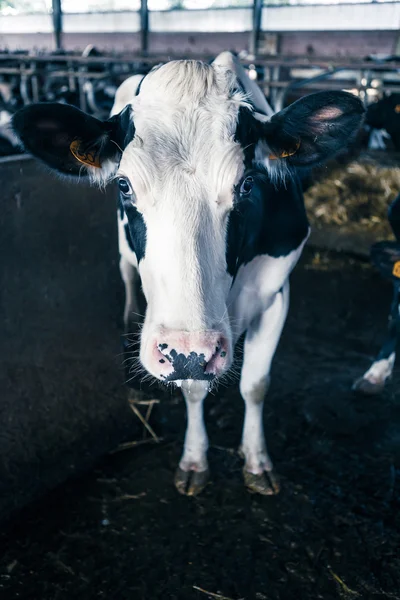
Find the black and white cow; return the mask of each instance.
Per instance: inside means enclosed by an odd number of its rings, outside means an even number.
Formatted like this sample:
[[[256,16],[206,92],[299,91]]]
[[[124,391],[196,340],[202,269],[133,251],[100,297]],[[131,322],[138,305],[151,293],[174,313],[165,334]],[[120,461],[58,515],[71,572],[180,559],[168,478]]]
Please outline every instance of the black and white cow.
[[[243,82],[242,72],[231,53],[224,53],[211,65],[195,60],[173,61],[158,67],[143,78],[128,79],[118,91],[111,118],[104,123],[67,105],[42,104],[25,107],[14,118],[14,128],[28,151],[62,174],[85,177],[102,186],[117,178],[119,188],[122,218],[119,223],[121,270],[126,289],[125,324],[137,311],[137,286],[139,277],[148,306],[141,333],[140,360],[144,370],[158,380],[180,384],[186,401],[188,420],[183,453],[174,482],[181,493],[196,494],[204,487],[208,477],[207,440],[202,407],[211,383],[227,373],[232,364],[234,348],[239,337],[246,332],[240,390],[246,407],[241,449],[245,461],[244,474],[246,486],[262,494],[273,494],[279,490],[265,442],[262,416],[264,398],[269,385],[271,364],[289,307],[289,275],[297,262],[310,232],[296,169],[312,167],[338,153],[357,132],[364,110],[358,98],[345,92],[325,92],[305,97],[271,117],[255,111],[248,82]]]
[[[354,383],[353,389],[364,394],[378,394],[382,392],[387,382],[392,376],[396,355],[396,348],[400,333],[400,193],[391,204],[388,211],[388,219],[395,237],[397,241],[381,241],[371,247],[371,260],[383,276],[392,282],[393,293],[388,323],[388,331],[378,355],[364,375]]]
[[[374,149],[386,149],[390,144],[390,140],[393,144],[394,150],[400,151],[400,93],[392,93],[369,105],[366,112],[365,120],[365,124],[371,128],[369,148]]]
[[[0,103],[0,157],[12,155],[20,153],[19,147],[19,143],[18,139],[12,130],[11,125],[12,114],[8,111],[2,108]]]

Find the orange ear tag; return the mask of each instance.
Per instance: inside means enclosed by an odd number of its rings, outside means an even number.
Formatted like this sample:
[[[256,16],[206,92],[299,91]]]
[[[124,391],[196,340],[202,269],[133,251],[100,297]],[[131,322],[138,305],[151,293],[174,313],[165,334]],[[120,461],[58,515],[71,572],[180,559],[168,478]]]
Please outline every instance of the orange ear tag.
[[[80,140],[73,140],[70,145],[70,150],[73,156],[80,162],[85,165],[97,168],[101,168],[101,165],[99,155],[94,152],[82,152],[80,149],[80,144],[81,144]]]
[[[400,278],[400,261],[396,261],[393,266],[393,268],[392,273],[395,277]]]
[[[288,151],[283,151],[279,156],[273,155],[275,154],[270,154],[268,158],[271,160],[275,160],[281,158],[285,158],[289,157],[293,155],[297,152],[300,147],[301,143],[299,140],[296,145],[295,149]]]
[[[400,104],[397,104],[394,109],[397,114],[400,113]]]

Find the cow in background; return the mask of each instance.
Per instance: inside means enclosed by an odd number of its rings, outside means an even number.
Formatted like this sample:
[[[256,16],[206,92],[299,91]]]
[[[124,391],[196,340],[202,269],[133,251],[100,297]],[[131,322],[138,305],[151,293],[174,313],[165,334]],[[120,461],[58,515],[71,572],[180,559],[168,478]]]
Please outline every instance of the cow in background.
[[[14,82],[0,81],[0,157],[20,153],[18,137],[14,134],[11,125],[12,114],[16,111],[15,87]]]
[[[381,393],[392,374],[396,356],[396,347],[400,331],[400,205],[400,193],[391,204],[388,211],[388,220],[397,241],[385,241],[375,244],[371,249],[371,260],[383,276],[392,282],[393,294],[388,323],[388,332],[380,351],[370,367],[361,378],[354,383],[353,387],[355,391],[367,394],[377,394]]]
[[[122,276],[126,291],[125,323],[128,331],[136,318],[139,279],[148,305],[141,333],[139,369],[164,383],[180,385],[186,402],[188,420],[183,453],[174,481],[179,492],[191,495],[199,493],[208,479],[208,441],[203,418],[203,402],[211,386],[230,370],[236,341],[245,333],[244,356],[239,388],[246,406],[241,451],[244,457],[244,480],[249,489],[262,494],[275,494],[279,488],[266,445],[263,426],[263,402],[269,386],[271,364],[285,321],[289,304],[289,278],[310,232],[297,171],[323,163],[342,149],[357,132],[365,112],[359,98],[344,92],[324,92],[304,97],[271,117],[253,100],[249,83],[244,81],[240,63],[229,53],[223,53],[210,65],[194,60],[173,61],[156,68],[142,79],[127,80],[119,90],[110,120],[101,121],[69,105],[39,104],[23,108],[13,119],[14,128],[26,149],[59,173],[103,186],[116,179],[120,194],[119,228]]]
[[[17,137],[14,133],[11,127],[12,114],[8,111],[1,108],[1,100],[0,102],[0,157],[14,155],[20,153],[21,151],[19,147],[19,141]]]
[[[393,93],[384,97],[368,106],[364,123],[372,128],[369,145],[370,149],[384,149],[390,146],[390,140],[395,150],[400,152],[400,93]]]

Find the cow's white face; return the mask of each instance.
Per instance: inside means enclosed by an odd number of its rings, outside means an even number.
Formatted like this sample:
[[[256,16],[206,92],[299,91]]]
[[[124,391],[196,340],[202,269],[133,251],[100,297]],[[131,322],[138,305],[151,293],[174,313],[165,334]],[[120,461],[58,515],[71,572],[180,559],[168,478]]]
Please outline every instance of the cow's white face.
[[[246,264],[258,255],[283,256],[299,245],[305,237],[301,192],[296,181],[295,168],[312,166],[330,157],[343,147],[358,129],[364,109],[358,99],[343,92],[326,92],[305,97],[268,119],[257,119],[245,98],[233,71],[221,65],[207,65],[198,61],[174,61],[154,70],[142,80],[139,95],[126,98],[116,115],[104,123],[68,105],[48,104],[31,105],[19,111],[13,119],[14,129],[28,150],[58,172],[75,176],[87,175],[94,182],[104,184],[118,177],[122,207],[127,217],[130,240],[136,255],[148,305],[141,341],[141,362],[151,374],[164,381],[183,379],[211,379],[227,370],[232,360],[232,337],[227,300],[232,280],[241,264]]]
[[[166,65],[149,74],[143,81],[139,95],[132,101],[135,135],[123,153],[117,174],[120,179],[121,198],[129,220],[141,220],[143,225],[132,234],[146,239],[132,239],[134,245],[139,243],[139,270],[148,307],[141,337],[141,361],[147,371],[159,378],[186,378],[181,370],[174,369],[174,357],[179,356],[193,368],[198,363],[210,378],[229,368],[232,354],[232,342],[226,301],[232,281],[226,266],[226,230],[234,199],[234,190],[244,173],[244,155],[241,146],[235,139],[239,107],[245,103],[241,94],[232,92],[232,75],[226,71],[197,63],[174,62]]]

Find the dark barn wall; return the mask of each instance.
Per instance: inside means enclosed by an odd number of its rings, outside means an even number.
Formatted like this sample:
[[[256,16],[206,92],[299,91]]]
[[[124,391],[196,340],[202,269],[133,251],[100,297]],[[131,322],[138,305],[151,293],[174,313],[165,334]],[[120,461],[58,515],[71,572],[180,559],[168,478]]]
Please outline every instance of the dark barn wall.
[[[376,53],[390,54],[396,51],[398,31],[382,31],[306,32],[287,32],[277,33],[279,53],[283,55],[309,55],[333,57],[338,56],[361,57]],[[175,52],[216,53],[228,49],[238,51],[249,48],[250,33],[246,32],[228,33],[217,33],[185,32],[173,33],[151,32],[149,36],[149,52]],[[109,51],[138,51],[140,47],[140,33],[64,33],[63,44],[66,50],[82,50],[89,43],[94,44],[97,48]],[[1,46],[10,50],[38,48],[54,49],[54,40],[52,34],[5,34],[1,36]]]
[[[127,404],[123,373],[120,369],[120,323],[123,293],[118,270],[115,195],[111,188],[106,195],[93,188],[59,181],[30,159],[13,158],[0,160],[0,178],[2,185],[0,223],[0,306],[1,314],[0,343],[0,519],[71,475],[93,465],[96,459],[116,446],[121,440],[137,436],[136,422]]]

